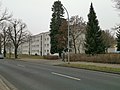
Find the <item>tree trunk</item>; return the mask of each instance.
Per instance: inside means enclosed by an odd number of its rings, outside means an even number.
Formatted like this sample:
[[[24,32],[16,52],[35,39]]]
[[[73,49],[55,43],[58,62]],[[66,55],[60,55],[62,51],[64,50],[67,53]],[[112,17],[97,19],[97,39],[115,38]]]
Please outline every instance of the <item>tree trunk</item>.
[[[73,42],[74,45],[72,46],[74,46],[75,54],[77,53],[76,44],[74,39]]]
[[[1,43],[2,45],[1,37],[1,33],[0,35],[0,54],[2,54],[1,49],[2,51],[2,46]]]
[[[6,57],[6,50],[4,45],[4,50],[3,54],[4,52],[4,57]]]
[[[6,48],[5,37],[4,40],[4,51],[3,52],[5,58],[6,56]]]
[[[29,56],[30,54],[30,40],[29,42]]]
[[[2,51],[1,46],[1,40],[0,43],[0,54],[2,54],[1,49]]]
[[[61,57],[62,52],[59,52],[59,56],[61,59],[62,55]]]
[[[9,58],[11,58],[11,53],[12,55],[11,49],[11,45],[9,48]]]
[[[15,47],[14,56],[15,54],[15,59],[18,58],[17,51],[18,47]]]
[[[80,48],[78,48],[78,52],[80,55]]]

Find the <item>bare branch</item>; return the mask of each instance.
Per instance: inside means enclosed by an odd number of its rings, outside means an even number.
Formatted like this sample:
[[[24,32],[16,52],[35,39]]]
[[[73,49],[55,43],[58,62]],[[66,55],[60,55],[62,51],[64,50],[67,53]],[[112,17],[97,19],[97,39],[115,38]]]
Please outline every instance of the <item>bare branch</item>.
[[[12,16],[14,15],[10,14],[9,16],[7,9],[5,9],[5,10],[2,14],[0,18],[0,22],[4,20],[9,21],[10,21]]]
[[[77,52],[77,44],[79,47],[78,42],[79,42],[81,38],[80,37],[85,31],[86,24],[82,17],[79,17],[78,15],[76,16],[72,16],[70,20],[70,27],[71,31],[70,34],[72,38],[72,42],[75,52],[76,54]]]
[[[21,20],[17,20],[15,19],[11,21],[11,26],[9,28],[9,32],[8,33],[12,41],[15,48],[15,58],[17,58],[17,54],[16,56],[17,53],[17,50],[20,44],[21,45],[23,43],[28,41],[29,32],[26,30],[26,26],[27,27],[25,23],[24,24]]]

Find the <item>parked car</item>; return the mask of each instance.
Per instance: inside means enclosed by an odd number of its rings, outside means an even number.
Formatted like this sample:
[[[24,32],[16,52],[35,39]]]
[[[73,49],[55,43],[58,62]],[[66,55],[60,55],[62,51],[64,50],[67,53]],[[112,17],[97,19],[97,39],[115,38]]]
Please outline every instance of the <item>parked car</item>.
[[[4,59],[4,57],[1,53],[0,55],[0,59]]]

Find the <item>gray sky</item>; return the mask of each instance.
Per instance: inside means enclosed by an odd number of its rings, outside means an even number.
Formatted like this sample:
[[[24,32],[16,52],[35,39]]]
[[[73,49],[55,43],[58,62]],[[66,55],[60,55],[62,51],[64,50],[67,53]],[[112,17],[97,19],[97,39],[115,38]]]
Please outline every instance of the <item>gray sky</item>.
[[[43,32],[49,31],[49,28],[51,16],[52,13],[51,8],[55,0],[1,0],[2,2],[2,6],[7,8],[9,12],[12,12],[14,18],[21,19],[27,24],[29,31],[31,31],[32,34],[37,34]],[[102,29],[109,29],[115,26],[115,25],[120,23],[120,18],[116,9],[112,7],[114,6],[114,5],[111,0],[61,0],[62,4],[66,7],[70,15],[71,16],[78,15],[83,17],[86,22],[87,20],[87,14],[89,13],[90,3],[93,2],[93,5],[98,19],[100,24],[99,24]]]

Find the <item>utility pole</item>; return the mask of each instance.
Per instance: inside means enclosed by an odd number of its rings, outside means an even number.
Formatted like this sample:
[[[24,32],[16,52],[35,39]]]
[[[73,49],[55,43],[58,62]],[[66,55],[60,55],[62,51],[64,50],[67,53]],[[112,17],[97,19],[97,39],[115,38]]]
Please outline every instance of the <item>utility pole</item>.
[[[69,14],[66,8],[63,6],[63,7],[67,14],[68,24],[68,47],[67,45],[68,49],[68,64],[70,64],[70,54],[69,51],[70,53],[69,49],[70,51],[69,39],[70,38],[69,34],[70,30],[70,26],[69,21],[70,23]]]

